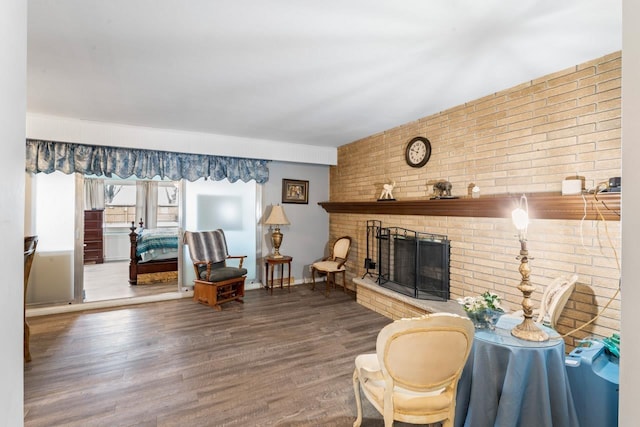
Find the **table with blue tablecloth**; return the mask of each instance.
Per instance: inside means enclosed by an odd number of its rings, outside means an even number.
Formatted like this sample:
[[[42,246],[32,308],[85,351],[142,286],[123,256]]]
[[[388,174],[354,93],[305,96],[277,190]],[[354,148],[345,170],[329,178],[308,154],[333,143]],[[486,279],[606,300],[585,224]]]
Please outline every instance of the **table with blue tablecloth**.
[[[498,321],[495,330],[485,329],[476,329],[473,348],[460,379],[457,397],[455,427],[579,427],[565,366],[564,342],[554,330],[542,327],[549,334],[550,340],[543,342],[526,341],[513,337],[510,333],[511,328],[522,321],[504,316]]]

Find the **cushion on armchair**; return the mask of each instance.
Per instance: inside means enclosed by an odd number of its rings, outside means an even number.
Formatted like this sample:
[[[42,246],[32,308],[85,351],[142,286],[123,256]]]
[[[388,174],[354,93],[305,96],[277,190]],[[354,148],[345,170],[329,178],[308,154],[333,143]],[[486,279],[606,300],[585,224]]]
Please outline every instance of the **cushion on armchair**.
[[[208,280],[210,282],[217,282],[227,280],[232,278],[239,277],[243,276],[247,274],[247,269],[243,268],[231,267],[226,267],[224,261],[212,264],[210,276]],[[199,278],[202,280],[207,280],[206,275],[206,266],[198,266],[199,274]]]

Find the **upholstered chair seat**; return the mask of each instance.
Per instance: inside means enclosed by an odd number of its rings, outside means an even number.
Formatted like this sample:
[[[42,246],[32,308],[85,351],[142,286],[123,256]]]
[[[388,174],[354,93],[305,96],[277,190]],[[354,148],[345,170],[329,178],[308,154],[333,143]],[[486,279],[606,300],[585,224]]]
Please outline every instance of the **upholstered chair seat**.
[[[228,266],[225,266],[225,262],[221,262],[212,265],[210,274],[207,279],[207,275],[206,266],[199,266],[199,279],[213,282],[217,282],[226,280],[246,275],[247,273],[247,269]]]

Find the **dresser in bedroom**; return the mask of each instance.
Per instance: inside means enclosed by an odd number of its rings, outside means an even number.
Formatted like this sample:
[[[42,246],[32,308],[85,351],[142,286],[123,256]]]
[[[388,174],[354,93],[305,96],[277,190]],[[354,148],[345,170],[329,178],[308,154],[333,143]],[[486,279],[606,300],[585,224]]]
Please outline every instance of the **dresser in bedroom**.
[[[103,210],[84,210],[84,264],[103,263],[104,261],[103,225]]]

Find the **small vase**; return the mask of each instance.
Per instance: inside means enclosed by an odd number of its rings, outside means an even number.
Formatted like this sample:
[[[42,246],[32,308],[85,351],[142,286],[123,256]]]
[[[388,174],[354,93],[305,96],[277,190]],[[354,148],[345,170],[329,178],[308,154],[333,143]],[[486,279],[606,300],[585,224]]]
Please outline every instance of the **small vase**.
[[[479,311],[467,312],[468,317],[471,319],[476,329],[489,329],[494,330],[497,322],[503,312],[495,310],[488,309],[484,309]]]

